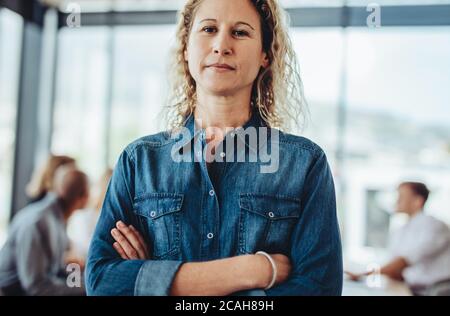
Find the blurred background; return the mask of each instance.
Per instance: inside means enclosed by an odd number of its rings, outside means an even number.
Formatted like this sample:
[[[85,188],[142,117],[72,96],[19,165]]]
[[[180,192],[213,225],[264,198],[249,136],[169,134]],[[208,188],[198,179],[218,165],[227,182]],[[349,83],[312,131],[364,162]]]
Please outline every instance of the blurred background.
[[[399,215],[392,216],[395,206],[397,185],[402,181],[423,181],[432,190],[425,212],[450,225],[450,1],[434,0],[379,0],[380,26],[367,25],[367,18],[371,12],[366,5],[375,1],[311,0],[286,0],[281,2],[290,14],[290,34],[298,56],[310,113],[307,125],[295,132],[313,140],[325,150],[331,165],[337,189],[338,207],[346,265],[378,262],[385,255],[390,231],[406,220]],[[49,153],[72,156],[91,179],[99,179],[106,168],[113,167],[123,147],[138,137],[165,129],[156,118],[163,105],[167,85],[165,69],[169,50],[174,41],[176,13],[184,5],[184,0],[101,0],[42,0],[16,1],[0,0],[0,247],[5,240],[12,215],[27,204],[25,189],[35,168],[45,160]],[[69,24],[70,14],[77,13],[81,8],[80,25]]]

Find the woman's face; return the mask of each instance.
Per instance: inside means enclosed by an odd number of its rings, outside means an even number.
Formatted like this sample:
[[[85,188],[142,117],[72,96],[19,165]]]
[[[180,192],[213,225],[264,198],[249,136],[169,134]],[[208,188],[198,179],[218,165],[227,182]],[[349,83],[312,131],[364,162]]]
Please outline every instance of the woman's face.
[[[200,5],[194,19],[184,57],[188,62],[189,70],[197,85],[197,91],[201,90],[216,95],[232,95],[243,89],[251,90],[252,86],[261,66],[267,67],[268,61],[265,54],[262,50],[262,45],[260,21],[257,11],[249,1],[237,0],[204,0]],[[217,63],[230,65],[233,69],[227,69],[210,66]]]

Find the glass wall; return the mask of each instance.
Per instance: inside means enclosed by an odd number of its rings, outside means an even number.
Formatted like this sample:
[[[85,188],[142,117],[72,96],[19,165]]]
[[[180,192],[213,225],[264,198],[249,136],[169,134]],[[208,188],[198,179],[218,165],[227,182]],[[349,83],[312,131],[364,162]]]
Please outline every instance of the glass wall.
[[[107,80],[109,55],[108,44],[109,29],[105,27],[88,27],[76,29],[63,28],[59,35],[59,43],[57,67],[55,109],[54,116],[54,126],[51,149],[54,154],[62,154],[74,157],[80,166],[90,175],[96,177],[100,175],[105,167],[106,145],[105,147],[106,133],[107,94],[108,90]]]
[[[337,28],[296,28],[291,30],[292,39],[300,62],[301,72],[310,113],[308,123],[300,133],[318,143],[327,153],[336,182],[344,247],[349,259],[365,258],[369,260],[383,254],[388,241],[389,232],[404,220],[401,216],[391,216],[395,208],[396,188],[399,183],[406,180],[425,182],[432,191],[425,211],[430,214],[450,224],[450,106],[450,58],[449,27],[383,28],[372,30],[365,28],[351,28],[344,30]],[[340,149],[344,153],[340,161],[335,160]],[[343,120],[339,122],[339,111],[343,111]],[[343,139],[339,138],[339,130],[343,131]],[[341,99],[344,107],[339,107]]]
[[[396,216],[390,216],[394,209],[398,182],[415,179],[427,183],[432,191],[426,211],[450,224],[450,101],[450,54],[449,27],[382,27],[378,29],[358,28],[291,28],[292,42],[298,55],[310,116],[304,129],[296,132],[312,139],[325,150],[331,165],[337,188],[341,226],[346,256],[352,260],[364,257],[368,260],[384,252],[388,234],[400,219]],[[139,137],[160,131],[163,127],[158,119],[165,93],[167,57],[175,29],[174,25],[155,26],[103,27],[83,27],[79,29],[63,29],[59,36],[58,66],[52,149],[55,153],[71,155],[78,159],[81,167],[94,177],[99,176],[106,166],[114,166],[119,154],[127,144]]]
[[[166,82],[166,59],[170,48],[167,39],[173,37],[175,25],[166,26],[127,27],[110,28],[102,27],[88,27],[77,29],[63,29],[59,35],[59,45],[54,123],[52,142],[52,153],[74,156],[81,167],[93,178],[98,177],[107,166],[114,166],[119,154],[128,143],[140,137],[163,129],[157,117],[163,105],[164,92],[167,88]]]
[[[337,123],[338,119],[337,115],[340,95],[340,78],[341,74],[343,49],[342,30],[338,28],[293,28],[291,32],[292,41],[299,60],[301,75],[303,81],[305,94],[308,104],[308,112],[306,118],[305,127],[297,132],[309,138],[313,139],[321,145],[326,151],[329,160],[333,164],[336,152],[337,136]]]
[[[114,48],[114,75],[110,140],[109,165],[114,165],[120,153],[128,143],[142,136],[160,131],[164,128],[158,118],[162,108],[167,87],[167,57],[172,43],[169,39],[174,38],[175,25],[162,25],[160,26],[120,27],[115,31]]]
[[[16,117],[18,101],[18,93],[22,39],[23,21],[21,17],[15,13],[7,9],[0,8],[0,247],[6,238],[7,229],[7,225],[10,216],[11,200],[11,193],[13,178],[14,148],[15,147]]]
[[[292,30],[292,37],[300,63],[310,115],[309,123],[301,133],[321,145],[328,155],[337,185],[344,184],[338,191],[339,211],[346,249],[350,259],[377,257],[386,248],[389,233],[402,220],[400,216],[390,216],[395,208],[397,183],[407,180],[426,182],[432,191],[426,208],[426,212],[450,224],[450,106],[450,58],[449,27],[410,28],[384,28],[372,30],[366,28],[332,29],[317,29],[297,28]],[[338,119],[340,97],[343,101],[344,120],[340,123]],[[336,154],[340,148],[344,153],[341,163],[337,167]],[[339,139],[338,129],[344,130],[344,139]],[[345,46],[348,55],[343,56]]]
[[[359,257],[357,249],[384,248],[387,240],[383,238],[392,227],[396,217],[389,216],[395,207],[395,191],[399,182],[406,180],[422,181],[428,185],[432,193],[426,206],[426,212],[450,224],[450,89],[450,54],[449,27],[428,27],[426,28],[384,28],[373,30],[357,28],[348,30],[347,89],[347,122],[345,138],[345,181],[347,188],[345,197],[346,235],[353,237],[346,240],[349,250],[355,250],[354,257]]]

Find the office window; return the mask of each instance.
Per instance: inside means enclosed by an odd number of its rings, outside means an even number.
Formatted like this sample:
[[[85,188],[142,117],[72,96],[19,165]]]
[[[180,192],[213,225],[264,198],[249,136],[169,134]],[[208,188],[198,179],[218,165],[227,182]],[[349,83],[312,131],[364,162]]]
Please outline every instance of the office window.
[[[345,143],[345,180],[347,184],[346,201],[346,234],[353,237],[347,241],[350,248],[367,247],[384,247],[386,240],[380,239],[378,229],[390,212],[395,208],[396,186],[401,181],[408,180],[423,181],[429,186],[432,192],[426,207],[426,212],[450,224],[450,118],[450,58],[450,27],[429,27],[425,28],[383,28],[375,30],[361,29],[349,29],[348,35],[347,102],[347,123]],[[376,207],[373,191],[391,192],[392,199],[382,207]]]
[[[175,25],[162,25],[160,26],[126,27],[116,28],[114,42],[114,76],[110,142],[109,165],[114,165],[120,153],[128,143],[142,136],[155,133],[166,128],[158,118],[161,111],[167,88],[167,78],[166,68],[169,50],[175,39]]]
[[[325,150],[331,166],[337,190],[338,209],[344,241],[344,249],[383,249],[387,242],[386,234],[392,221],[390,214],[395,206],[395,188],[401,180],[417,180],[426,182],[432,191],[426,211],[450,224],[449,200],[450,192],[450,112],[449,108],[450,92],[446,87],[450,86],[450,47],[448,27],[406,28],[383,28],[378,29],[356,28],[294,28],[290,30],[295,50],[298,55],[310,116],[304,129],[295,132],[313,140]],[[165,70],[169,49],[174,39],[175,25],[133,26],[109,28],[93,27],[77,29],[63,29],[60,34],[53,152],[73,155],[90,175],[98,176],[107,165],[114,166],[119,154],[127,144],[139,137],[160,131],[165,128],[158,119],[167,87]],[[345,154],[339,162],[336,158],[340,150]],[[346,119],[339,122],[339,113],[345,114]],[[111,91],[108,85],[109,78],[113,81]],[[339,108],[341,100],[346,107]],[[346,63],[343,55],[347,50]],[[113,63],[109,65],[111,55]]]
[[[336,189],[338,218],[342,225],[345,207],[342,203],[340,165],[336,158],[340,144],[338,137],[340,127],[338,118],[339,104],[341,96],[341,86],[343,47],[343,37],[341,28],[292,28],[290,32],[292,41],[299,61],[301,77],[303,82],[305,96],[308,103],[304,128],[295,132],[310,139],[322,147],[326,154],[333,174]]]
[[[164,128],[157,117],[162,107],[166,89],[166,72],[167,56],[170,46],[167,39],[175,36],[175,25],[163,26],[127,27],[106,28],[102,27],[94,27],[75,29],[63,29],[59,36],[59,41],[54,128],[51,150],[55,153],[70,155],[77,159],[81,168],[85,170],[93,177],[98,177],[107,165],[114,166],[119,154],[127,144],[139,137],[156,132]],[[112,80],[112,90],[109,91],[108,80]],[[108,93],[112,94],[109,102]],[[109,44],[113,43],[112,50]]]
[[[382,253],[388,242],[388,234],[397,218],[390,216],[395,207],[397,183],[404,180],[426,181],[432,191],[427,207],[426,212],[450,223],[450,214],[448,210],[450,191],[450,111],[448,106],[450,99],[450,61],[450,43],[448,39],[450,28],[446,27],[410,28],[384,28],[373,30],[362,28],[349,28],[346,32],[339,28],[291,28],[291,35],[300,63],[301,72],[310,113],[310,119],[304,130],[298,132],[319,144],[326,152],[331,165],[337,189],[338,210],[340,217],[345,249],[353,259],[362,254],[367,258],[376,257],[375,253]],[[345,121],[339,122],[339,101],[343,96]],[[341,163],[337,165],[336,156],[340,143],[344,152]],[[342,64],[344,44],[347,50],[346,64]],[[339,127],[344,130],[343,139],[338,134]]]
[[[95,179],[101,174],[106,166],[105,158],[106,154],[105,142],[107,102],[108,46],[108,37],[110,29],[106,27],[83,27],[74,29],[66,28],[61,30],[59,36],[58,61],[57,65],[56,88],[54,119],[54,126],[51,149],[53,153],[69,155],[77,159],[79,166]]]
[[[342,62],[342,32],[340,28],[327,28],[323,29],[313,28],[292,28],[291,33],[292,41],[299,60],[301,76],[304,86],[305,97],[308,103],[307,121],[303,129],[296,132],[309,138],[319,144],[326,152],[331,163],[333,163],[336,150],[337,138],[338,119],[337,115],[340,93],[340,81]]]
[[[2,245],[6,237],[6,232],[10,214],[12,191],[13,171],[15,136],[18,88],[19,84],[20,62],[22,39],[23,21],[20,16],[9,10],[0,8],[0,189],[0,245]]]

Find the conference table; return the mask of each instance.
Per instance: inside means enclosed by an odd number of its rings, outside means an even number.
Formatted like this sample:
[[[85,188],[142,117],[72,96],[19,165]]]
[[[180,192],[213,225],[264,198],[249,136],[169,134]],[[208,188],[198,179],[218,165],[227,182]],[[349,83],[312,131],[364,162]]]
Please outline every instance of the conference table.
[[[343,292],[342,296],[411,296],[412,293],[406,284],[402,282],[394,280],[382,275],[377,278],[364,278],[359,281],[353,281],[347,278],[349,277],[344,274]]]

